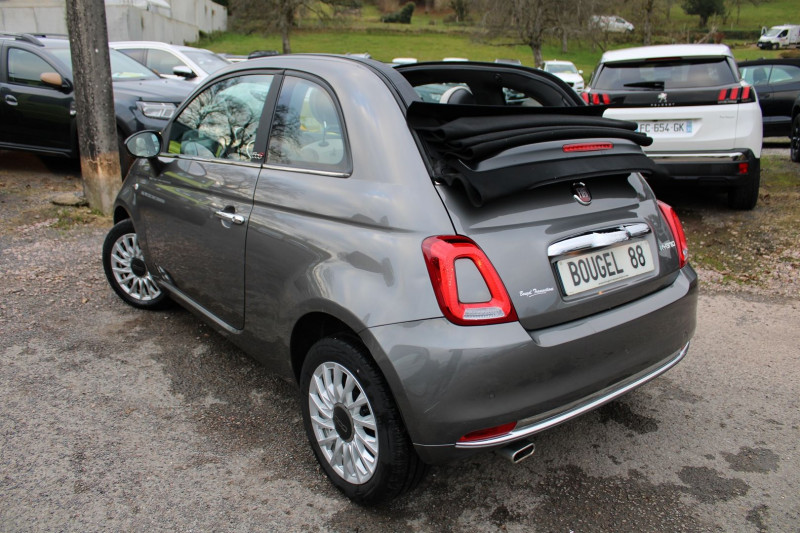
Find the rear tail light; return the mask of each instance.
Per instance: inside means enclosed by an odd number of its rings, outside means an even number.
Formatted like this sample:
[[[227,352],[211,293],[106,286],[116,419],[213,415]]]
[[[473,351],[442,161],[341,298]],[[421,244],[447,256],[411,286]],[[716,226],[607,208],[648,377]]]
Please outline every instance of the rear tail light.
[[[755,102],[755,92],[752,87],[748,85],[736,86],[720,90],[717,99],[718,103],[723,103],[727,104],[734,103],[740,103]]]
[[[461,236],[436,236],[425,239],[422,246],[424,256],[436,297],[440,307],[446,318],[457,325],[480,325],[512,322],[517,320],[517,316],[509,296],[498,274],[485,254],[471,239]],[[485,283],[488,297],[484,302],[464,302],[460,301],[456,266],[456,260],[471,260]]]
[[[661,201],[658,201],[658,206],[668,225],[675,241],[675,246],[677,250],[679,259],[679,265],[682,269],[687,263],[688,249],[686,238],[682,225],[677,215],[671,206]]]
[[[470,442],[488,439],[496,437],[510,433],[516,426],[516,422],[505,424],[498,426],[468,433],[459,439],[459,442]]]
[[[610,96],[605,93],[600,93],[586,91],[580,94],[582,98],[588,105],[610,105]]]

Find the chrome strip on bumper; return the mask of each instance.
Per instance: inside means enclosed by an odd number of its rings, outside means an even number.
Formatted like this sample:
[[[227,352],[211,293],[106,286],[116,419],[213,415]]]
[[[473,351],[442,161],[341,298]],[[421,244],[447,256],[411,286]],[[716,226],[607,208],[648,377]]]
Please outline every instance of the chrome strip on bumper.
[[[677,162],[681,161],[692,162],[697,162],[706,161],[710,162],[729,161],[733,162],[747,160],[747,155],[741,151],[733,151],[729,152],[688,153],[687,152],[671,153],[645,153],[649,158],[655,161],[663,160],[666,162]]]
[[[517,427],[510,433],[493,438],[479,441],[463,442],[456,443],[455,448],[463,449],[491,448],[525,438],[570,420],[613,400],[657,377],[676,365],[686,354],[689,347],[689,342],[665,363],[653,369],[647,369],[641,373],[617,384],[573,403],[572,406],[551,415],[546,414],[519,421]]]

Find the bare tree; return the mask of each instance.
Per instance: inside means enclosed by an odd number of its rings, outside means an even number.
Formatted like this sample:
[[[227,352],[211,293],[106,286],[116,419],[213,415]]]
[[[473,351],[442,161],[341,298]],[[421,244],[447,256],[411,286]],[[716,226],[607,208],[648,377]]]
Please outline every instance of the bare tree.
[[[322,19],[331,17],[325,9],[326,6],[333,7],[335,11],[343,7],[358,7],[362,4],[360,0],[322,0],[318,2],[314,0],[230,0],[235,17],[234,28],[248,32],[266,28],[280,32],[283,53],[291,53],[291,44],[290,39],[292,30],[297,24],[298,18],[305,13],[310,13]]]
[[[510,33],[515,35],[521,43],[530,47],[534,58],[535,66],[539,67],[543,64],[542,49],[546,35],[557,25],[557,15],[562,5],[551,0],[507,0],[499,2],[495,0],[483,0],[481,8],[485,14],[484,22],[489,32]]]

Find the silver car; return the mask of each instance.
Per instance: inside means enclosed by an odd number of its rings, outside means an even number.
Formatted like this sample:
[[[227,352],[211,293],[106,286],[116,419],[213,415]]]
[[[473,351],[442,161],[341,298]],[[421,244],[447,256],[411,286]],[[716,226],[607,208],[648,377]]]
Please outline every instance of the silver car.
[[[417,63],[391,67],[363,57],[292,55],[252,60],[222,70],[195,90],[161,134],[141,131],[126,143],[137,159],[122,187],[102,256],[110,286],[131,306],[159,309],[171,300],[185,306],[275,372],[299,385],[305,430],[314,453],[333,484],[358,503],[373,504],[396,496],[418,484],[430,465],[495,449],[516,462],[532,453],[532,436],[619,397],[671,368],[685,356],[696,322],[697,277],[687,260],[686,242],[675,211],[657,201],[642,175],[661,171],[640,149],[651,141],[631,123],[602,118],[562,81],[543,72],[514,65],[471,63]],[[459,103],[425,103],[415,89],[447,84],[461,88]]]

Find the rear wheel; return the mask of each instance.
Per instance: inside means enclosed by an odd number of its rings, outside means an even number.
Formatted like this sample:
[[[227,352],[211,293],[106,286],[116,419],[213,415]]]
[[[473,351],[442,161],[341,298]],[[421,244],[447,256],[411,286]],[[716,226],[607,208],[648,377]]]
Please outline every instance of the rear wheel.
[[[756,172],[747,182],[730,190],[728,194],[728,203],[731,208],[739,210],[750,210],[754,208],[757,203],[760,183],[760,172]]]
[[[332,483],[348,497],[358,503],[372,505],[393,498],[414,487],[422,480],[427,468],[415,453],[385,380],[365,349],[357,342],[340,338],[327,338],[319,341],[310,349],[300,376],[300,385],[305,398],[302,404],[305,429],[315,456]]]
[[[790,142],[790,157],[793,162],[800,162],[800,112],[793,120],[791,129]]]

